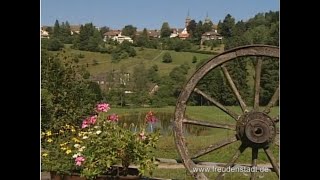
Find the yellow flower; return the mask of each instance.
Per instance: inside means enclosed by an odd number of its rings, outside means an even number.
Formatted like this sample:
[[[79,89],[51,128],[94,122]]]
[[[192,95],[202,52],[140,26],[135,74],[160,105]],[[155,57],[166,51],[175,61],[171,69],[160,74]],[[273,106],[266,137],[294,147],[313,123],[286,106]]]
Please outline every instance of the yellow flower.
[[[60,133],[64,133],[64,131],[63,130],[59,130]]]
[[[72,152],[69,148],[66,152],[66,154],[70,154]]]
[[[42,156],[45,157],[49,155],[47,153],[43,153]]]
[[[67,129],[70,128],[70,125],[66,124],[65,126]]]
[[[45,134],[46,133],[42,132],[41,135],[44,136]]]
[[[65,143],[60,144],[60,146],[64,146],[69,142],[65,142]]]
[[[72,138],[73,141],[77,143],[78,142],[83,142],[81,141],[76,138]]]
[[[72,126],[71,132],[75,132],[75,130]]]
[[[61,146],[61,150],[66,150],[68,148],[62,147]]]
[[[52,134],[50,130],[46,132],[47,137],[48,136],[51,136]]]
[[[49,141],[49,143],[53,141],[50,137],[47,141],[48,143]]]

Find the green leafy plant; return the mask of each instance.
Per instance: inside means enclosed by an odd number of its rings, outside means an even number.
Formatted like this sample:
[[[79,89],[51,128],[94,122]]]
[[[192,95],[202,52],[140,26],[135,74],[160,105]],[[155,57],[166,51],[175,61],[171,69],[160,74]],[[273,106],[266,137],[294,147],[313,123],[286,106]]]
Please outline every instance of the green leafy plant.
[[[103,103],[97,105],[94,115],[88,117],[82,122],[82,126],[76,130],[73,126],[68,134],[53,133],[49,131],[42,133],[42,145],[44,150],[42,152],[42,166],[45,171],[55,171],[63,173],[69,173],[77,171],[84,177],[91,179],[103,174],[110,174],[113,165],[122,165],[121,175],[128,175],[129,165],[134,164],[140,166],[138,168],[140,175],[150,172],[156,167],[155,163],[155,159],[152,155],[152,151],[156,148],[156,144],[159,137],[159,131],[148,133],[146,131],[146,123],[152,123],[158,120],[151,111],[146,116],[146,122],[144,126],[142,126],[138,132],[131,131],[133,124],[127,127],[127,125],[121,126],[118,123],[119,119],[117,114],[109,114],[107,113],[110,108],[109,104]]]

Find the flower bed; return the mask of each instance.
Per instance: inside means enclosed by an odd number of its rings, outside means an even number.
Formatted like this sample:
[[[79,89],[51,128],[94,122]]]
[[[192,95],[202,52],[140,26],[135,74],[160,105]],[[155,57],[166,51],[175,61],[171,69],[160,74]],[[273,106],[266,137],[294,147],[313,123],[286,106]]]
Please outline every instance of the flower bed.
[[[50,131],[42,132],[42,159],[42,170],[47,171],[56,172],[59,174],[71,174],[77,171],[83,177],[90,179],[96,178],[102,175],[106,175],[113,176],[142,175],[147,172],[151,172],[155,167],[155,158],[151,155],[156,146],[159,136],[159,131],[149,133],[145,131],[147,123],[153,123],[158,120],[152,112],[146,114],[145,123],[137,133],[129,130],[137,125],[134,124],[119,126],[118,121],[120,120],[117,114],[108,114],[111,105],[105,103],[101,103],[96,106],[95,113],[83,120],[81,127],[76,127],[69,125],[65,125],[57,132]],[[135,164],[139,166],[136,174],[132,174],[133,170],[128,168],[130,164]],[[117,164],[121,164],[123,168],[117,169],[117,175],[113,166]]]

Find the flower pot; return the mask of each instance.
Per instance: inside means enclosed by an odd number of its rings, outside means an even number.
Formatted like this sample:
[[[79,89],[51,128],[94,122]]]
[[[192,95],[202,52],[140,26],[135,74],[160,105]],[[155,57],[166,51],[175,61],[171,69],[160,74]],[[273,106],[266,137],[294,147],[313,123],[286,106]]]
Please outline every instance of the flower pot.
[[[139,176],[139,172],[138,169],[134,168],[128,168],[128,173],[125,177],[122,172],[123,168],[121,167],[112,167],[111,171],[107,174],[98,176],[95,180],[136,180],[141,179],[141,176]],[[50,172],[51,180],[88,180],[84,177],[81,177],[79,173],[65,174],[59,174],[55,172]]]

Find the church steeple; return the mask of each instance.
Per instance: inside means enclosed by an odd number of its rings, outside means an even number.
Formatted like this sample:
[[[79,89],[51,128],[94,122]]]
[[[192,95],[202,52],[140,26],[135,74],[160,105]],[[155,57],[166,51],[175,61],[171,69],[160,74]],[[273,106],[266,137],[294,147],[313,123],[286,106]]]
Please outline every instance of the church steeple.
[[[187,27],[191,20],[189,10],[188,8],[187,16],[185,20],[185,27]]]
[[[206,14],[206,17],[204,23],[210,23],[211,21],[208,15],[208,11]]]

